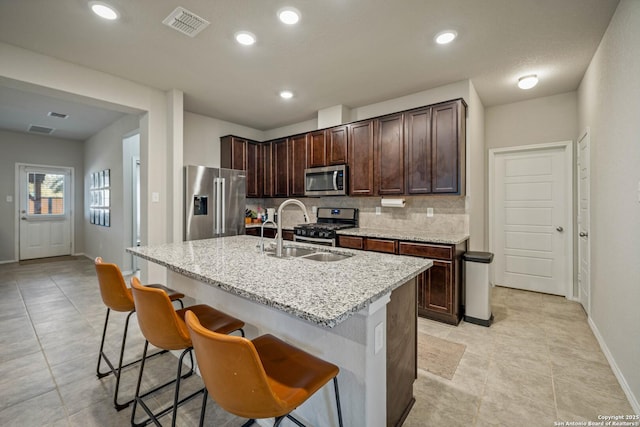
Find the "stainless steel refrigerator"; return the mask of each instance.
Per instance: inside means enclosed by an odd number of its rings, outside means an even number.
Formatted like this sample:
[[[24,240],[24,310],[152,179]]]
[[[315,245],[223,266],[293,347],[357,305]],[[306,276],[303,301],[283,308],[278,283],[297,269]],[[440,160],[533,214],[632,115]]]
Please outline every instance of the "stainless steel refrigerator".
[[[246,184],[246,172],[244,171],[190,165],[185,167],[185,219],[184,240],[193,240],[245,234]]]

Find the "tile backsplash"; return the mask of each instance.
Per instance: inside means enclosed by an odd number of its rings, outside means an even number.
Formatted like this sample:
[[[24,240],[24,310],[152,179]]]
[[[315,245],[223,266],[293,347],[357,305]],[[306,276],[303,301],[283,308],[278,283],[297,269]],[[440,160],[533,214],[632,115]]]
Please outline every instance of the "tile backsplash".
[[[381,207],[381,197],[346,197],[296,198],[304,203],[310,216],[309,221],[315,222],[316,218],[312,211],[312,207],[354,207],[359,209],[359,228],[370,228],[408,231],[417,229],[429,233],[469,233],[469,218],[465,210],[465,196],[403,196],[406,202],[403,208]],[[289,228],[304,222],[301,210],[292,204],[284,209],[283,216],[283,228]],[[247,208],[253,210],[271,208],[277,208],[286,198],[271,199],[247,199]],[[433,217],[427,217],[427,208],[433,208]],[[376,208],[380,208],[380,214],[376,215]]]

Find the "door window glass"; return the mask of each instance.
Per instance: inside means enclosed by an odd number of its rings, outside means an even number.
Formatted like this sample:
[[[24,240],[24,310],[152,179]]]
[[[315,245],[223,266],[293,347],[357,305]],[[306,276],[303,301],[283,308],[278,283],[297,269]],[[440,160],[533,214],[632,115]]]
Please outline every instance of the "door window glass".
[[[61,215],[65,214],[65,205],[64,201],[65,187],[65,174],[34,172],[29,172],[27,175],[27,182],[28,200],[27,213],[30,215]]]

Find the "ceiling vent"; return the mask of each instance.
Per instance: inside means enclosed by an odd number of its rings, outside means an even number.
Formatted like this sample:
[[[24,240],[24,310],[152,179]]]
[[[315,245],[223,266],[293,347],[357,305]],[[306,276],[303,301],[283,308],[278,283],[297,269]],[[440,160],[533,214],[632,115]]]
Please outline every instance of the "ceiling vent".
[[[70,116],[67,114],[54,112],[52,111],[50,112],[48,112],[48,116],[56,118],[66,119]]]
[[[181,7],[177,7],[169,16],[161,22],[166,25],[190,37],[194,37],[208,26],[210,22]]]
[[[35,125],[30,125],[28,129],[28,132],[40,134],[45,134],[49,135],[53,133],[56,129],[48,127]]]

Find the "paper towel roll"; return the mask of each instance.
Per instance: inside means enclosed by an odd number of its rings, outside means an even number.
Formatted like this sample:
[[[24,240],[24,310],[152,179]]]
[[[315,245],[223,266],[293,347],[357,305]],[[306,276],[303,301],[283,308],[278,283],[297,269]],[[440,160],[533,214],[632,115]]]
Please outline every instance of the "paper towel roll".
[[[405,199],[403,198],[382,198],[381,201],[381,206],[384,207],[404,207],[405,205]]]
[[[268,219],[274,221],[275,223],[275,208],[267,208],[267,215]]]

